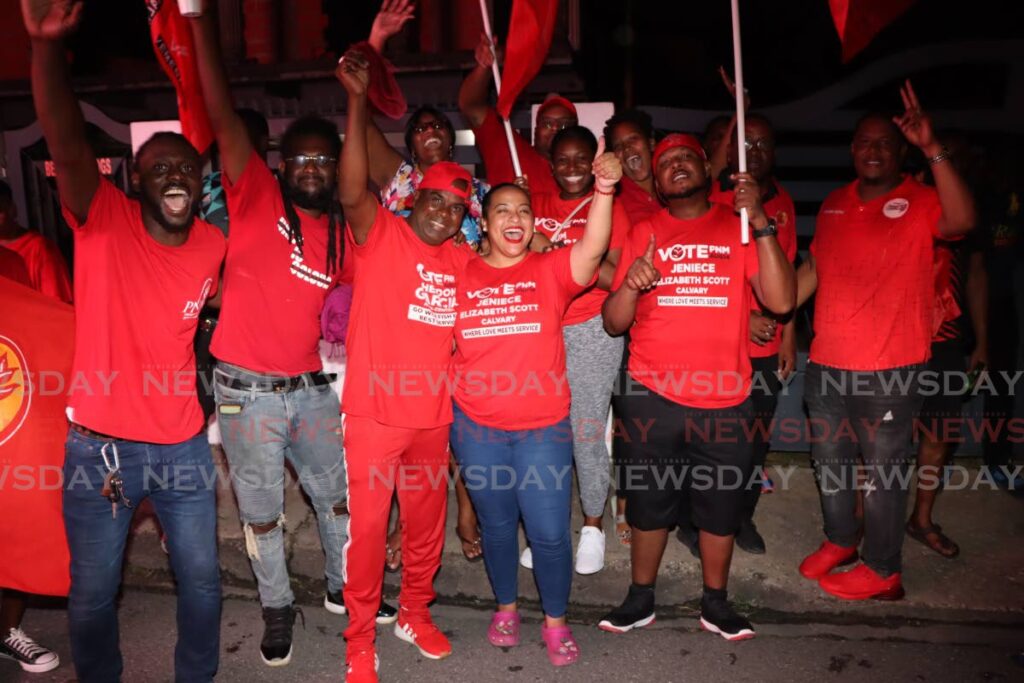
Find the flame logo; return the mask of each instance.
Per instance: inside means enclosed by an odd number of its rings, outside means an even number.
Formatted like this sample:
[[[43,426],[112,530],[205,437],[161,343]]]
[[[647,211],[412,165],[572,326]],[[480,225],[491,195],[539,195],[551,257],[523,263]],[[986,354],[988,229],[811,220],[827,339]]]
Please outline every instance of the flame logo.
[[[0,334],[0,446],[10,439],[21,427],[27,416],[31,399],[29,387],[27,365],[23,354],[18,346],[10,339]]]

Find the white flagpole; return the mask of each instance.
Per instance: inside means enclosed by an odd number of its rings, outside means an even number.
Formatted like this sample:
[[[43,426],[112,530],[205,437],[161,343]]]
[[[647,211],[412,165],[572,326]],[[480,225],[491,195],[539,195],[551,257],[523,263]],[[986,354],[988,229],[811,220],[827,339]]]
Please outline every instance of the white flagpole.
[[[742,64],[742,55],[739,10],[738,0],[731,0],[734,64],[734,78],[736,97],[736,131],[738,139],[738,171],[744,174],[747,170],[745,135],[744,86]],[[741,244],[749,244],[749,219],[747,210],[743,209],[741,213]]]
[[[492,64],[493,76],[496,88],[496,92],[500,95],[501,87],[501,78],[496,53],[493,46],[493,34],[491,28],[488,10],[486,4],[486,0],[479,0],[484,29],[486,35],[491,44],[491,51],[494,58]],[[502,116],[507,140],[512,160],[515,176],[519,177],[523,175],[510,122]]]

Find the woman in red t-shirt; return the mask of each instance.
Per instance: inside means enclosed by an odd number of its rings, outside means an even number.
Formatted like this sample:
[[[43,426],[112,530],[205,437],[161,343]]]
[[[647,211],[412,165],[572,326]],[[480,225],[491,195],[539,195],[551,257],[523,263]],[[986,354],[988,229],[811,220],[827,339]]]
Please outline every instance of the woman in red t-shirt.
[[[630,222],[619,200],[614,200],[610,243],[602,261],[597,280],[574,299],[563,318],[568,384],[572,394],[571,419],[574,435],[574,456],[584,520],[576,555],[575,570],[584,575],[599,572],[604,566],[605,544],[602,521],[610,484],[610,459],[605,433],[612,392],[622,359],[623,339],[606,334],[601,317],[601,308],[607,296],[623,244],[630,229]],[[587,128],[576,126],[559,131],[551,144],[551,166],[559,192],[532,196],[535,230],[554,243],[571,245],[581,239],[596,196],[590,167],[596,156],[597,140]],[[529,566],[530,560],[525,556],[522,564]]]
[[[593,162],[596,190],[585,232],[570,248],[537,253],[527,249],[535,226],[529,193],[514,185],[502,184],[484,198],[482,224],[490,242],[490,252],[469,264],[457,284],[456,352],[452,370],[454,417],[450,441],[479,520],[487,569],[498,604],[488,632],[489,642],[501,647],[518,644],[520,619],[517,608],[518,523],[521,515],[534,558],[536,579],[545,616],[542,632],[550,661],[557,666],[574,663],[580,652],[565,619],[573,568],[570,536],[570,506],[573,441],[562,329],[564,314],[572,299],[594,282],[611,237],[612,195],[622,169],[614,155],[606,153]]]

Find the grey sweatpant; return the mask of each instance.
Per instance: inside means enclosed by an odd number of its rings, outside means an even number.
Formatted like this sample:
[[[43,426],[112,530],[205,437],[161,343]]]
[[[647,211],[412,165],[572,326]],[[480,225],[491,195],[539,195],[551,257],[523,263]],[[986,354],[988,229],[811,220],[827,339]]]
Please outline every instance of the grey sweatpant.
[[[605,438],[609,407],[615,379],[618,374],[623,352],[623,338],[610,336],[603,330],[602,316],[598,315],[588,321],[564,327],[563,332],[566,351],[567,377],[572,397],[571,408],[575,464],[584,515],[595,517],[603,515],[610,484],[610,457]]]

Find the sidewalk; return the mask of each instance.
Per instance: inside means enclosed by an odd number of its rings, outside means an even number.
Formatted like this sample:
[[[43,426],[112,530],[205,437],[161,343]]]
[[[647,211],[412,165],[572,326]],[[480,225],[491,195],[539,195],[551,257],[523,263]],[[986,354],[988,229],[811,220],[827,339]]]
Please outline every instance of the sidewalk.
[[[776,492],[762,497],[755,520],[768,546],[767,554],[756,557],[736,549],[729,592],[756,620],[779,622],[838,621],[884,625],[894,618],[942,622],[973,621],[1024,626],[1024,496],[991,490],[983,481],[978,486],[944,492],[939,499],[936,519],[961,548],[960,558],[948,561],[907,537],[904,547],[904,583],[908,596],[900,602],[840,602],[822,593],[815,583],[803,579],[795,569],[802,558],[822,542],[821,517],[815,484],[805,456],[772,455],[768,469],[776,484]],[[290,485],[286,493],[287,543],[290,569],[299,601],[318,600],[323,590],[323,559],[313,512],[297,486]],[[612,517],[606,517],[607,567],[595,576],[574,576],[571,615],[584,620],[599,617],[605,608],[620,603],[630,582],[629,550],[615,539]],[[455,534],[455,492],[451,493],[443,565],[435,583],[440,600],[452,603],[489,605],[493,599],[482,562],[466,562]],[[255,597],[255,584],[247,558],[235,503],[221,457],[221,482],[218,497],[220,554],[227,594]],[[691,615],[700,596],[699,564],[671,535],[658,582],[659,614]],[[153,521],[140,515],[128,551],[126,582],[137,587],[169,587],[171,580],[167,559],[161,550]],[[527,602],[538,600],[531,572],[520,569],[520,593]],[[398,574],[385,574],[385,591],[393,597],[397,594]],[[574,504],[574,537],[579,536],[578,502]],[[967,465],[971,482],[978,482],[977,465]]]

